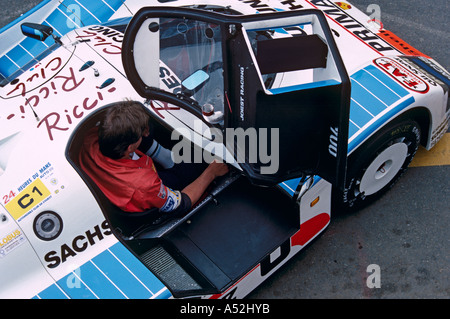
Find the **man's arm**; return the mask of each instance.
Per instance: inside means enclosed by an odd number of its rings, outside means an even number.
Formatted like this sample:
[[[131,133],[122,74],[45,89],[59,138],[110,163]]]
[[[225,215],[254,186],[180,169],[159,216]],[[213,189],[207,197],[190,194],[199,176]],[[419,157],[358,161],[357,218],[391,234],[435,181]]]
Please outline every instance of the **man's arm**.
[[[192,204],[196,203],[200,198],[212,181],[217,177],[225,175],[229,170],[226,164],[213,161],[197,179],[183,189],[182,192],[186,194],[190,199]]]

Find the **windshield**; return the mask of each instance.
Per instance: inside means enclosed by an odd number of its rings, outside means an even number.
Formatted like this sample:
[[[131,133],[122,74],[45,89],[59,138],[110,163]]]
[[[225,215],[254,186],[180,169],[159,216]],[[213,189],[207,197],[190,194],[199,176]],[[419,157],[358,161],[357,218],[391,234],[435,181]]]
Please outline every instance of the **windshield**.
[[[168,90],[172,93],[181,93],[188,96],[197,101],[206,120],[213,123],[219,123],[223,120],[224,106],[224,88],[222,48],[220,26],[211,23],[187,19],[167,18],[161,18],[158,28],[160,40],[160,58],[161,62],[160,69],[163,85],[161,89]]]

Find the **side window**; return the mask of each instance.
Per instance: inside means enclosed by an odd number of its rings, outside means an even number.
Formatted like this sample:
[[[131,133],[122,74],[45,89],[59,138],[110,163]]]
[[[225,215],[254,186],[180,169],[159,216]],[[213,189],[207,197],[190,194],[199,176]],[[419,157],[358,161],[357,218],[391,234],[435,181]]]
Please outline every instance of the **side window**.
[[[169,18],[161,18],[159,31],[160,37],[160,48],[161,72],[170,72],[177,80],[171,82],[176,82],[180,81],[179,92],[173,93],[182,93],[197,101],[202,109],[203,113],[213,113],[219,118],[223,118],[224,106],[224,89],[222,43],[221,32],[220,26],[213,23],[189,19]],[[171,83],[161,83],[161,89],[171,88]]]
[[[319,29],[315,30],[313,23],[309,23],[285,26],[279,26],[274,27],[270,26],[265,27],[249,25],[246,29],[246,34],[256,61],[260,75],[266,89],[272,94],[276,94],[299,89],[299,86],[333,78],[333,72],[329,66],[328,60],[329,52],[327,44]],[[324,77],[324,70],[327,74]]]
[[[224,83],[222,29],[221,25],[214,22],[199,20],[186,16],[162,12],[160,16],[148,16],[145,10],[132,19],[124,36],[123,51],[124,68],[131,83],[141,96],[150,97],[157,100],[161,98],[166,102],[171,101],[181,102],[183,109],[197,117],[203,116],[204,120],[212,124],[222,124],[224,116]],[[149,12],[159,9],[153,8]]]

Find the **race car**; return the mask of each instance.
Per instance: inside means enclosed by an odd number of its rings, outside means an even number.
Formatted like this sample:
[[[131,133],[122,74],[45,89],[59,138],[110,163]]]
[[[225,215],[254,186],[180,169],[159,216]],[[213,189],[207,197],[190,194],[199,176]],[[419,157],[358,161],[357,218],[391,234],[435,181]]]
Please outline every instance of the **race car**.
[[[0,244],[0,298],[243,298],[329,226],[333,204],[348,209],[366,204],[384,193],[403,174],[420,144],[430,150],[448,129],[450,74],[434,60],[402,42],[348,2],[294,0],[284,1],[233,1],[225,7],[215,1],[162,1],[120,0],[59,1],[43,1],[38,7],[1,30],[0,135]],[[229,163],[230,172],[212,185],[193,209],[184,216],[161,223],[148,213],[125,213],[112,204],[79,165],[79,152],[86,133],[98,123],[108,108],[127,98],[142,103],[150,113],[154,136],[178,160],[188,153],[201,161],[216,159]]]

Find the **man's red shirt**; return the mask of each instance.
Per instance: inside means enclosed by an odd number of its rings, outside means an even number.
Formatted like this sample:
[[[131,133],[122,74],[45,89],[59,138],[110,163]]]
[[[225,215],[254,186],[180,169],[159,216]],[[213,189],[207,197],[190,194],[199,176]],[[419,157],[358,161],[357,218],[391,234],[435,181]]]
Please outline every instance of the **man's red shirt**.
[[[167,198],[174,192],[163,184],[157,173],[152,159],[148,156],[139,151],[135,152],[141,157],[137,160],[129,159],[123,159],[115,160],[103,155],[99,149],[98,138],[98,129],[94,128],[88,133],[85,139],[80,153],[79,160],[81,168],[87,173],[111,202],[123,210],[129,212],[141,212],[155,207],[162,208],[166,203]]]

